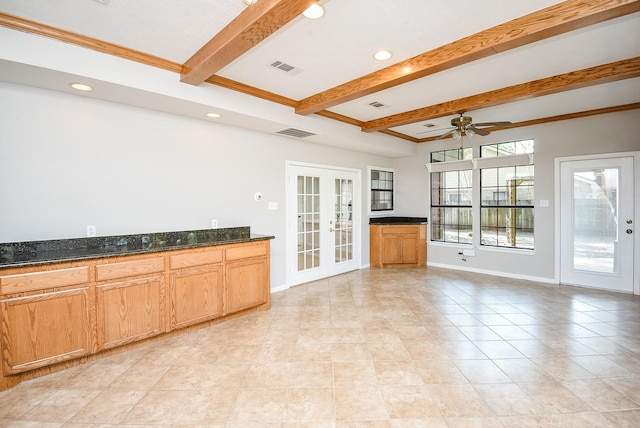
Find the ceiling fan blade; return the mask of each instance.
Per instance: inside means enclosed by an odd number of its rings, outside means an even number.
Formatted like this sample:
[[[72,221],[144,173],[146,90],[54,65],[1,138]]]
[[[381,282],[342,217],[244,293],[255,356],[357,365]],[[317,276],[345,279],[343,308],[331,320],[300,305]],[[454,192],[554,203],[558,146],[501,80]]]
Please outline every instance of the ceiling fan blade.
[[[467,129],[473,130],[472,131],[481,136],[485,136],[490,134],[490,132],[486,130],[478,128],[477,129],[474,125],[470,125],[466,127],[468,128]]]
[[[441,128],[429,130],[418,132],[415,134],[417,135],[431,133],[441,132],[444,130],[450,129],[452,127],[447,127],[445,128]]]
[[[505,126],[510,125],[513,123],[509,121],[501,121],[497,122],[493,122],[477,123],[472,124],[477,127],[478,126]]]
[[[455,128],[441,135],[437,138],[438,140],[441,139],[445,138],[454,133],[457,129]]]

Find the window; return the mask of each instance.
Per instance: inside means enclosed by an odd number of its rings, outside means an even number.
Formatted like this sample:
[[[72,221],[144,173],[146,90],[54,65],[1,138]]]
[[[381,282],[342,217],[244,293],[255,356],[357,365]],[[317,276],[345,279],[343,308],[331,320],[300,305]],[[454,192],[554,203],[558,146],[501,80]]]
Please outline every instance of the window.
[[[464,147],[466,148],[453,149],[431,152],[431,162],[434,163],[441,162],[445,162],[468,159],[472,159],[472,147]]]
[[[455,161],[471,158],[471,148],[461,148],[431,153],[432,164],[437,163],[449,163],[446,170],[438,171],[433,168],[431,174],[431,241],[466,243],[472,243],[472,226],[473,222],[472,207],[473,180],[471,166],[469,162],[460,163]]]
[[[391,169],[375,167],[369,167],[370,199],[370,213],[377,213],[381,212],[392,213],[394,209],[394,171]]]
[[[483,158],[509,156],[523,154],[533,154],[534,140],[523,140],[521,141],[500,143],[485,145],[481,146],[481,150],[480,157]]]
[[[533,162],[534,139],[485,145],[477,148],[481,158],[473,158],[471,148],[464,148],[431,152],[431,163],[427,165],[431,174],[431,241],[448,242],[463,244],[473,244],[490,247],[502,247],[532,250],[534,246],[534,168]],[[480,230],[474,230],[473,213],[479,216],[476,226]]]
[[[472,243],[472,170],[456,170],[458,171],[436,172],[431,174],[432,197],[431,212],[431,235],[433,241],[464,243]]]
[[[533,249],[534,200],[534,165],[521,165],[516,166],[489,168],[481,169],[481,245],[518,248]]]

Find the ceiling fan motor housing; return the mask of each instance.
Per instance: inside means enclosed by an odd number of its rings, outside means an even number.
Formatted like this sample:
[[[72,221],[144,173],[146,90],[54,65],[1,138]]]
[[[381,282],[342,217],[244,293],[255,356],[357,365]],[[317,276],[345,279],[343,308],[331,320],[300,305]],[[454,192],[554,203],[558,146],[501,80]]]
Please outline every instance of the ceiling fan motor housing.
[[[458,128],[458,129],[462,131],[466,129],[466,127],[470,125],[473,119],[469,116],[464,116],[460,115],[459,117],[453,118],[451,120],[451,125]]]

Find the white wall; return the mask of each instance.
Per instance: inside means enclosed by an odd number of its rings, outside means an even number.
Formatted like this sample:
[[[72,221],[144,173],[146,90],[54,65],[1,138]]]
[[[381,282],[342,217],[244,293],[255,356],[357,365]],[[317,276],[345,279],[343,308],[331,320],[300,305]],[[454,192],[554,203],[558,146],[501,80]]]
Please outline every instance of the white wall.
[[[555,194],[554,159],[559,157],[640,150],[638,127],[640,120],[640,110],[629,111],[570,120],[497,132],[485,137],[476,136],[469,140],[465,140],[465,146],[519,140],[533,138],[535,142],[535,251],[509,251],[490,249],[477,249],[475,257],[468,257],[465,263],[457,253],[459,245],[434,243],[428,245],[428,263],[449,266],[475,271],[485,271],[552,282],[555,274]],[[422,215],[430,217],[428,196],[429,176],[425,165],[429,160],[429,152],[454,147],[456,143],[451,139],[419,144],[418,155],[395,159],[393,165],[397,172],[398,204],[398,215]],[[539,208],[540,199],[550,200],[549,208]]]
[[[86,236],[86,225],[96,225],[98,234],[104,236],[118,234],[209,228],[213,219],[219,219],[219,227],[250,226],[253,233],[272,235],[272,289],[285,285],[285,161],[290,160],[360,169],[362,173],[363,229],[368,232],[366,183],[367,165],[391,166],[391,159],[383,157],[307,143],[301,140],[251,131],[165,113],[15,84],[0,83],[0,183],[0,242],[10,242],[80,237]],[[369,233],[362,233],[362,264],[369,264]],[[279,210],[267,210],[267,202],[278,202]],[[257,203],[253,197],[255,192],[263,193],[263,200]]]
[[[213,218],[218,219],[221,227],[249,225],[254,233],[277,236],[272,242],[272,288],[285,286],[285,160],[359,168],[362,173],[362,264],[369,264],[369,237],[366,211],[367,165],[394,167],[396,174],[396,215],[429,216],[427,163],[430,151],[452,146],[452,139],[420,144],[417,155],[394,159],[308,143],[304,141],[220,125],[161,112],[14,84],[0,83],[1,114],[0,121],[0,242],[80,237],[86,235],[86,225],[95,224],[100,235],[208,228]],[[508,252],[478,249],[477,256],[461,262],[456,245],[429,244],[428,256],[429,263],[552,281],[555,269],[554,236],[554,159],[561,156],[640,150],[637,126],[640,110],[624,112],[497,132],[487,137],[473,137],[473,145],[532,138],[536,140],[536,248],[535,252]],[[539,199],[550,200],[550,208],[539,208]],[[265,196],[261,202],[254,201],[253,194],[259,191]],[[267,203],[278,202],[279,210],[267,210]]]

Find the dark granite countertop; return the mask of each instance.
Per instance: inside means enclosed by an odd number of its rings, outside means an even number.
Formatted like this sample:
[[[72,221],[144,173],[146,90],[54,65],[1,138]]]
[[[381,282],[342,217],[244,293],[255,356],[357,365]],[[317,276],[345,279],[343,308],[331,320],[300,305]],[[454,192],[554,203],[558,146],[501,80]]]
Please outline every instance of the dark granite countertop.
[[[427,223],[428,218],[424,217],[408,217],[392,216],[390,217],[371,217],[369,223],[370,224],[386,224],[397,225],[418,224]]]
[[[84,238],[4,243],[0,243],[0,268],[16,267],[70,261],[148,253],[226,244],[248,242],[275,238],[273,236],[252,234],[249,227],[240,227],[137,234]]]

